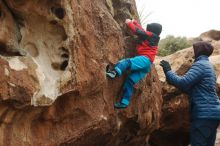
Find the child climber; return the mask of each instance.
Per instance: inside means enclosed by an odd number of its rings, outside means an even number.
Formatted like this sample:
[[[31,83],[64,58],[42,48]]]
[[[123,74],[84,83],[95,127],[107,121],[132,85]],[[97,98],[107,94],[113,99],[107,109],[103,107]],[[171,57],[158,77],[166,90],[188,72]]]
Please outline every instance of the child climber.
[[[121,76],[124,71],[128,70],[132,71],[131,72],[126,79],[123,86],[122,97],[119,103],[114,104],[114,107],[119,109],[121,108],[125,108],[129,105],[130,99],[132,95],[133,90],[133,86],[141,80],[150,70],[152,62],[153,63],[155,56],[157,52],[158,45],[160,38],[159,36],[162,30],[162,26],[160,24],[156,23],[152,23],[147,25],[147,29],[146,31],[140,26],[136,20],[134,20],[126,19],[126,23],[128,27],[132,32],[134,34],[138,36],[139,43],[137,44],[136,48],[137,52],[137,56],[133,58],[124,59],[119,61],[114,67],[114,69],[107,68],[106,75],[108,78],[113,79],[116,77]]]

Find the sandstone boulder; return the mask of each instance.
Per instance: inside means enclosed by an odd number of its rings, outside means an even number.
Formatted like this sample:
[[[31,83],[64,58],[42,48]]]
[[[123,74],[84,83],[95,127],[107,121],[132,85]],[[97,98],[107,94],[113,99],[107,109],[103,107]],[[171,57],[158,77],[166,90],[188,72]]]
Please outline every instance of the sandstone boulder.
[[[14,146],[15,145],[43,145],[48,146],[57,145],[92,146],[145,146],[148,141],[150,133],[159,127],[162,103],[160,82],[154,66],[147,77],[136,87],[131,104],[128,109],[119,111],[113,109],[113,104],[119,97],[124,77],[119,78],[113,81],[105,79],[105,66],[109,63],[115,63],[120,59],[132,56],[134,48],[133,38],[129,34],[124,24],[125,18],[136,18],[137,14],[134,0],[39,0],[35,1],[31,0],[0,0],[0,61],[1,65],[0,106],[0,145]]]

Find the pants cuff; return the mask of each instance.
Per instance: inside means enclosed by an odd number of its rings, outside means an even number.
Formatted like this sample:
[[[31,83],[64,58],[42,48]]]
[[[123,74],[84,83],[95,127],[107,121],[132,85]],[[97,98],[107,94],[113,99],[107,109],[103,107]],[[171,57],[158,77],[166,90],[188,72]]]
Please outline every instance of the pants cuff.
[[[122,72],[118,67],[115,67],[115,69],[119,76],[123,73]]]
[[[129,105],[129,101],[126,99],[122,99],[121,102],[122,103],[126,105]]]

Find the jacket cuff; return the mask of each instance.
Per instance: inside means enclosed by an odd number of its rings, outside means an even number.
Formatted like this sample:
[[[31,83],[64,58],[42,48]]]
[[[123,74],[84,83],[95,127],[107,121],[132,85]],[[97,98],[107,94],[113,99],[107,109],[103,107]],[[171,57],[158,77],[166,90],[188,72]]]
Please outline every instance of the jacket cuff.
[[[134,34],[136,31],[135,25],[132,23],[132,21],[128,23],[127,24],[128,27]]]

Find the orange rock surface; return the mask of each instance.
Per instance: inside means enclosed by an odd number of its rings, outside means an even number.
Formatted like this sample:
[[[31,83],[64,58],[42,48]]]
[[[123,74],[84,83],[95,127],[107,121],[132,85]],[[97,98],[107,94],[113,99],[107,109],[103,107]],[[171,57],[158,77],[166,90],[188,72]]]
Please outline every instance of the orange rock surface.
[[[124,77],[111,81],[106,79],[105,74],[105,68],[108,63],[115,63],[120,59],[132,56],[135,44],[124,23],[126,18],[136,18],[137,14],[134,0],[36,0],[1,0],[0,5],[0,62],[1,66],[0,71],[1,75],[0,79],[1,83],[0,88],[0,145],[10,146],[19,145],[23,146],[32,145],[52,146],[59,145],[84,146],[145,146],[148,141],[150,133],[159,127],[162,103],[160,82],[154,66],[151,72],[142,82],[138,84],[133,95],[131,104],[128,109],[119,111],[113,109],[113,104],[119,97]]]

